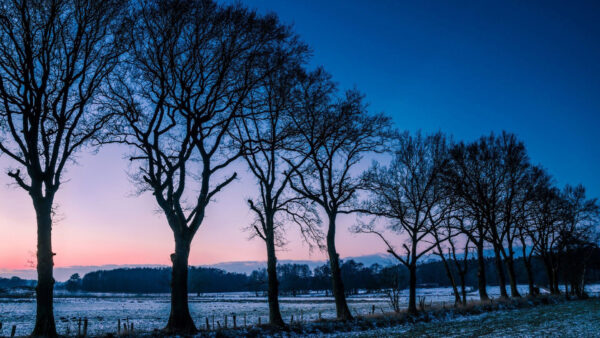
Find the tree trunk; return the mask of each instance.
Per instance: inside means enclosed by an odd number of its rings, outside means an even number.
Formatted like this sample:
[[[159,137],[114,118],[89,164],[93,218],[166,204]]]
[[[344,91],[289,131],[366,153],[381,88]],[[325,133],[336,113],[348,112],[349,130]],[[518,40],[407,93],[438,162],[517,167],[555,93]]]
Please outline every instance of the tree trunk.
[[[331,269],[333,290],[336,306],[337,318],[343,320],[351,320],[353,319],[347,304],[339,261],[339,256],[336,250],[335,243],[335,216],[329,216],[329,225],[327,237],[327,246]]]
[[[527,274],[528,281],[529,293],[532,297],[537,295],[537,293],[535,289],[533,272],[530,260],[524,257],[523,261],[524,261],[525,266]]]
[[[521,296],[519,292],[518,293],[516,275],[514,267],[514,262],[512,252],[510,252],[510,254],[506,260],[505,261],[505,262],[509,276],[509,280],[511,292],[511,297],[518,298],[522,297]]]
[[[559,265],[558,259],[552,251],[550,254],[550,263],[552,268],[552,272],[554,287],[556,294],[561,294],[561,292],[559,286],[559,277],[558,272],[559,274],[559,268],[558,263]]]
[[[529,295],[532,296],[536,296],[537,294],[536,290],[535,289],[533,273],[531,262],[531,255],[532,253],[528,256],[526,248],[525,240],[521,237],[522,248],[523,260],[526,270],[527,274],[528,282]]]
[[[460,273],[461,285],[462,303],[462,305],[466,305],[467,304],[466,293],[466,286],[465,275],[464,273]]]
[[[499,282],[500,292],[500,298],[504,298],[504,299],[508,298],[508,295],[506,291],[506,282],[502,264],[502,260],[500,252],[500,250],[496,244],[494,244],[495,262]]]
[[[175,253],[171,255],[172,266],[171,289],[171,309],[168,323],[165,329],[168,333],[190,334],[198,332],[191,317],[188,304],[188,262],[191,240],[191,236],[187,236],[179,234],[175,234]]]
[[[548,279],[548,286],[551,293],[552,294],[556,294],[556,290],[554,288],[554,276],[552,266],[548,257],[544,256],[543,259],[544,264],[546,271]]]
[[[452,273],[449,265],[446,259],[443,254],[442,250],[438,242],[438,248],[440,255],[440,257],[444,265],[446,272],[447,276],[449,279],[451,283],[453,290],[455,298],[455,306],[461,303],[460,297],[457,286],[456,281],[453,274]]]
[[[284,327],[285,325],[280,312],[279,302],[278,298],[279,294],[277,271],[277,262],[275,250],[274,235],[272,230],[266,235],[267,257],[268,290],[269,320],[271,325],[280,327]]]
[[[410,265],[409,266],[409,292],[408,313],[411,314],[417,314],[416,299],[416,262],[412,261]]]
[[[553,267],[552,270],[553,279],[555,294],[559,294],[561,293],[560,291],[559,284],[558,273],[557,269]]]
[[[585,288],[585,282],[586,264],[584,263],[579,276],[580,276],[577,282],[576,290],[577,295],[580,299],[584,299],[588,297],[586,297]]]
[[[34,199],[34,204],[36,212],[37,224],[37,269],[38,279],[36,289],[36,321],[32,336],[56,337],[57,335],[53,311],[53,288],[54,284],[53,271],[53,257],[51,236],[52,224],[51,214],[52,206],[51,198],[41,198],[38,200]]]
[[[480,298],[481,301],[488,301],[489,297],[487,293],[486,284],[485,264],[485,260],[483,246],[483,240],[481,239],[477,242],[478,268],[478,273],[477,271],[478,279],[478,286]]]
[[[568,300],[571,293],[570,294],[569,288],[568,279],[566,275],[566,272],[564,272],[563,275],[563,281],[565,290],[565,294]]]

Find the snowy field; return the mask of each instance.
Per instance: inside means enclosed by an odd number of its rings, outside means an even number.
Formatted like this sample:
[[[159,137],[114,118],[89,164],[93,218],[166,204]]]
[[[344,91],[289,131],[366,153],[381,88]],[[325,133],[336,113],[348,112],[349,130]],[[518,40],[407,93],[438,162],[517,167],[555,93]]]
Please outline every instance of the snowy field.
[[[151,331],[165,326],[169,311],[169,294],[149,295],[82,293],[77,294],[65,293],[57,293],[55,300],[55,315],[57,323],[57,329],[60,334],[77,332],[77,317],[87,317],[89,321],[88,334],[116,333],[117,319],[126,320],[134,324],[135,330]],[[231,314],[237,315],[237,326],[244,325],[245,316],[247,325],[256,324],[260,318],[263,323],[268,320],[268,309],[266,297],[258,297],[251,293],[225,293],[217,294],[190,295],[190,310],[198,328],[204,327],[207,317],[211,324],[218,321],[223,325],[227,314],[229,327],[233,324]],[[285,321],[289,321],[293,314],[295,320],[317,320],[320,312],[322,318],[335,318],[335,307],[332,297],[326,297],[322,294],[315,293],[296,297],[280,297],[281,309]],[[35,298],[0,298],[0,322],[4,323],[0,336],[8,335],[12,325],[17,325],[17,335],[25,335],[31,332],[35,315]],[[361,294],[349,297],[349,305],[353,314],[369,314],[375,305],[376,312],[388,312],[392,311],[385,294]],[[426,304],[453,304],[452,288],[429,288],[417,290],[418,297],[425,297]],[[600,284],[587,286],[589,292],[596,295],[600,294]],[[488,292],[491,297],[499,297],[499,287],[488,287]],[[404,290],[401,298],[405,308],[408,295],[408,290]],[[527,294],[527,285],[519,285],[519,289],[522,294]],[[471,292],[468,297],[474,300],[478,299],[478,292]]]

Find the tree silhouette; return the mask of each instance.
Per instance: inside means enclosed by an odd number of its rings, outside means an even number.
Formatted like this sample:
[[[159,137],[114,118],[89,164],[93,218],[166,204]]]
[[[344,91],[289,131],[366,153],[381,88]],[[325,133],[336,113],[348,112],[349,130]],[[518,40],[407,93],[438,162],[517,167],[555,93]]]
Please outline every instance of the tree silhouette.
[[[408,234],[408,241],[402,245],[403,251],[399,251],[382,232],[377,230],[373,222],[356,227],[354,231],[362,233],[371,233],[377,235],[386,244],[388,252],[408,268],[410,273],[408,311],[413,314],[417,312],[416,299],[416,272],[418,259],[436,247],[441,239],[435,240],[436,234],[441,234],[440,227],[449,211],[445,202],[445,191],[440,181],[442,169],[447,161],[447,149],[445,137],[441,133],[422,137],[420,133],[413,137],[406,132],[397,136],[393,159],[389,167],[381,167],[375,163],[363,176],[364,188],[371,194],[363,209],[366,213],[385,218],[390,223],[388,227],[392,232]]]
[[[306,147],[298,150],[308,156],[308,161],[300,168],[295,170],[291,185],[292,189],[308,200],[320,206],[326,215],[327,225],[326,245],[330,263],[334,297],[336,304],[337,318],[347,320],[353,318],[347,305],[341,273],[338,253],[335,245],[336,221],[339,214],[350,212],[360,185],[360,180],[352,176],[352,171],[366,153],[381,151],[390,125],[390,119],[382,114],[368,114],[363,100],[363,96],[355,90],[349,91],[340,99],[334,99],[335,87],[330,78],[321,68],[307,75],[303,82],[304,102],[300,103],[305,107],[305,113],[293,116],[296,129],[301,133],[301,139]]]
[[[30,195],[36,212],[37,230],[37,263],[38,283],[36,289],[36,321],[32,336],[57,336],[53,312],[53,266],[54,262],[51,237],[53,211],[55,196],[62,182],[65,169],[76,153],[87,145],[103,131],[112,115],[97,111],[93,106],[99,90],[117,63],[122,50],[120,43],[121,15],[126,4],[122,1],[53,0],[49,1],[11,0],[2,3],[0,7],[0,126],[2,133],[0,140],[0,152],[12,159],[17,166],[7,173],[16,183]]]
[[[562,192],[562,196],[564,204],[563,222],[560,223],[559,232],[559,239],[555,249],[561,259],[557,262],[562,263],[562,268],[564,275],[563,279],[566,294],[574,294],[580,297],[584,296],[585,273],[586,265],[594,248],[596,248],[600,239],[600,234],[597,228],[597,224],[600,214],[600,208],[596,198],[588,199],[585,188],[581,185],[574,186],[566,185]],[[572,287],[569,292],[569,282]]]
[[[519,209],[522,205],[522,200],[526,198],[528,176],[530,165],[524,144],[517,139],[515,135],[503,132],[497,139],[498,146],[501,153],[501,167],[504,178],[503,179],[501,199],[501,224],[500,228],[502,241],[498,245],[506,266],[509,277],[509,281],[512,297],[520,297],[517,287],[516,277],[514,263],[514,243],[518,235],[519,228],[518,221]]]
[[[233,138],[237,140],[243,156],[252,175],[257,180],[259,193],[257,198],[248,200],[248,204],[255,216],[255,221],[249,228],[253,235],[265,241],[267,254],[269,319],[271,324],[280,327],[285,325],[280,313],[278,297],[279,293],[279,286],[277,269],[276,246],[284,246],[284,226],[287,220],[299,225],[302,233],[309,243],[321,236],[315,226],[320,222],[312,207],[295,194],[289,194],[289,185],[292,173],[306,161],[307,156],[294,151],[304,146],[290,116],[303,113],[297,102],[298,81],[301,71],[300,67],[306,57],[307,47],[293,39],[289,44],[281,47],[268,62],[278,64],[279,70],[271,73],[264,78],[250,95],[247,112],[242,118],[236,120]]]
[[[445,174],[448,185],[454,196],[460,198],[463,205],[467,206],[473,218],[471,231],[476,230],[477,236],[472,238],[477,247],[478,254],[480,261],[480,292],[485,288],[485,275],[483,262],[483,250],[485,239],[492,244],[496,260],[496,268],[500,283],[501,298],[507,298],[505,278],[502,261],[502,255],[504,236],[501,220],[502,214],[502,191],[504,180],[504,174],[502,164],[502,150],[497,137],[492,134],[466,145],[462,142],[453,146],[450,152],[450,165],[445,169]],[[487,293],[480,293],[480,298],[487,299]]]
[[[166,330],[170,333],[192,333],[197,331],[188,308],[188,259],[192,240],[204,220],[207,208],[213,198],[236,178],[237,173],[227,173],[226,168],[241,155],[240,151],[231,151],[229,132],[234,120],[242,115],[245,102],[250,92],[272,69],[265,66],[263,59],[270,56],[279,44],[290,36],[289,29],[279,24],[274,16],[261,16],[238,5],[221,6],[211,1],[157,1],[144,2],[132,15],[138,19],[128,32],[131,45],[121,73],[113,79],[104,108],[121,116],[114,128],[111,141],[129,145],[133,152],[131,160],[139,165],[133,176],[142,191],[151,191],[166,218],[175,238],[175,251],[172,255],[171,310]]]

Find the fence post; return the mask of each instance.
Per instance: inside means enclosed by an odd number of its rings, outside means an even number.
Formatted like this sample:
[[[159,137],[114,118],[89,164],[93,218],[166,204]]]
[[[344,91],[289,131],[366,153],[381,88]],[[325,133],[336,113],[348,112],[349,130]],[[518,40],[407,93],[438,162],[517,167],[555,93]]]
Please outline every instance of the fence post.
[[[233,328],[236,329],[237,327],[236,319],[236,315],[234,314],[232,314],[233,320]]]
[[[261,324],[261,318],[259,315],[258,320],[258,326],[262,325]]]
[[[117,335],[120,335],[121,329],[121,322],[120,318],[118,318],[117,329]]]
[[[209,320],[207,316],[206,319],[206,329],[207,331],[210,330],[209,324]]]
[[[9,336],[13,337],[15,336],[16,330],[16,325],[13,325],[11,331],[11,335]]]
[[[229,316],[225,315],[224,326],[226,329],[228,326],[228,317]]]
[[[78,320],[78,331],[77,335],[78,337],[81,336],[81,323],[82,325],[81,317],[79,317]]]
[[[86,337],[87,335],[88,323],[88,319],[86,316],[84,319],[84,323],[83,336]]]
[[[244,327],[247,327],[246,314],[245,312],[244,315]]]

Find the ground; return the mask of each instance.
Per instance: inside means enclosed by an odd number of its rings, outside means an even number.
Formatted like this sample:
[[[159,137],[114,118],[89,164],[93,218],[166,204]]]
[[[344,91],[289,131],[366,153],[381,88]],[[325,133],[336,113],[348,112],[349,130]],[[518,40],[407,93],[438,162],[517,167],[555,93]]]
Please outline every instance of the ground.
[[[426,323],[408,324],[359,332],[348,332],[329,335],[329,337],[392,337],[396,336],[411,337],[600,337],[600,299],[596,298],[583,301],[573,301],[512,310],[498,311],[444,320],[438,320]]]

